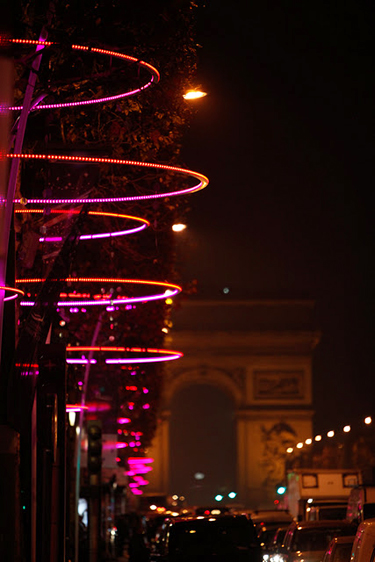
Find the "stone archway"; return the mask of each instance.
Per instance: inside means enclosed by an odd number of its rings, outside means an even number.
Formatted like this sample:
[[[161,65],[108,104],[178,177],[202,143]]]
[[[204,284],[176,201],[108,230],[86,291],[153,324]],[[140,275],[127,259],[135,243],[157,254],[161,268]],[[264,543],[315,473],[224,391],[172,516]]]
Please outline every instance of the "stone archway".
[[[272,507],[275,496],[275,486],[283,476],[287,446],[312,436],[312,353],[319,340],[319,334],[312,326],[312,313],[313,303],[309,301],[253,301],[220,303],[209,301],[201,301],[187,306],[184,317],[176,323],[170,345],[185,352],[184,358],[169,365],[166,374],[162,406],[156,436],[149,452],[154,458],[154,470],[150,473],[148,493],[168,493],[170,486],[170,408],[173,398],[180,390],[196,384],[210,384],[230,396],[234,406],[236,441],[236,473],[238,501],[246,507]]]
[[[237,490],[236,479],[236,462],[237,458],[235,412],[234,403],[232,397],[218,386],[210,382],[200,381],[185,385],[174,392],[170,404],[169,443],[170,457],[169,491],[171,495],[185,496],[188,505],[209,505],[214,503],[215,496],[220,492],[226,499],[229,493]]]

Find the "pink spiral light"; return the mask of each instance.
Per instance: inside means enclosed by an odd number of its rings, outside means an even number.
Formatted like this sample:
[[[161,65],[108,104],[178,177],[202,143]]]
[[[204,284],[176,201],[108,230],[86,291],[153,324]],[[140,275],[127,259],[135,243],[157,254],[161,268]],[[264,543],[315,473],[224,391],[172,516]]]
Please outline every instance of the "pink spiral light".
[[[177,294],[182,290],[180,286],[171,283],[148,280],[133,279],[99,278],[84,278],[72,278],[57,279],[54,281],[65,282],[70,284],[77,283],[81,284],[90,283],[107,283],[119,285],[134,285],[155,287],[159,287],[162,291],[157,293],[132,297],[123,297],[113,298],[115,297],[99,294],[91,297],[90,293],[84,293],[90,297],[83,300],[77,300],[73,292],[69,293],[63,300],[60,300],[56,303],[58,307],[68,307],[121,305],[125,306],[130,303],[145,302],[169,298]],[[23,285],[34,284],[39,284],[44,282],[45,278],[28,278],[24,279],[17,279],[15,283]],[[34,306],[34,300],[25,300],[20,302],[20,306]]]
[[[151,348],[131,347],[113,347],[91,346],[66,346],[66,353],[75,353],[87,351],[110,353],[124,353],[128,356],[124,358],[105,359],[105,364],[128,364],[151,363],[174,360],[181,358],[183,353],[175,350]],[[135,356],[129,357],[128,355],[132,354]],[[144,354],[148,354],[148,357],[144,357]]]
[[[2,301],[7,302],[16,298],[21,295],[22,297],[25,293],[23,291],[19,289],[6,286],[0,286],[0,291],[4,291],[4,295],[7,292],[12,293],[8,296],[4,297]]]
[[[87,215],[106,218],[118,218],[126,220],[131,220],[140,223],[138,226],[118,231],[89,234],[85,234],[78,236],[78,240],[93,240],[105,238],[115,237],[133,234],[141,231],[150,226],[150,222],[148,220],[138,217],[122,214],[97,211],[89,211]],[[14,214],[44,214],[44,209],[16,209]],[[44,236],[39,238],[39,241],[47,243],[50,242],[61,242],[64,238],[61,236]],[[81,211],[77,210],[61,210],[51,209],[49,213],[54,214],[78,215]]]
[[[93,104],[104,103],[119,100],[136,94],[146,89],[154,83],[158,83],[160,76],[158,70],[148,63],[131,56],[114,51],[82,45],[71,44],[70,48],[74,51],[78,51],[106,56],[130,63],[136,64],[140,67],[148,71],[151,75],[150,80],[141,86],[135,89],[115,95],[89,99],[73,102],[47,104],[39,103],[33,107],[33,111],[43,109],[56,109],[89,105]],[[38,45],[44,47],[59,46],[57,42],[13,38],[5,39],[4,40],[14,44],[33,45]],[[24,106],[0,106],[0,110],[21,111]]]
[[[198,183],[188,188],[161,193],[157,193],[144,195],[126,196],[107,198],[96,198],[90,199],[86,198],[62,199],[53,198],[47,199],[29,199],[26,203],[35,204],[46,204],[50,205],[57,204],[74,204],[93,203],[118,202],[148,200],[193,193],[203,189],[208,185],[208,178],[201,173],[179,167],[152,163],[110,158],[48,154],[36,154],[8,153],[7,158],[17,158],[27,160],[44,160],[54,162],[73,162],[120,165],[157,169],[157,170],[174,172],[198,179]],[[22,204],[23,199],[17,199],[13,202]]]

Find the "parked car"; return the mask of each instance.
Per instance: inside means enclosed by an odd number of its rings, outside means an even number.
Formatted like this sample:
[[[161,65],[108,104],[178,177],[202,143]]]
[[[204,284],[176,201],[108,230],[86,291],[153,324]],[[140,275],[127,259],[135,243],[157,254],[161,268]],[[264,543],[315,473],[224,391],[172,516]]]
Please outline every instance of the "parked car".
[[[352,551],[351,562],[374,562],[375,558],[375,518],[370,518],[364,520],[358,527],[356,535],[353,544]]]
[[[151,552],[151,562],[262,562],[261,548],[254,525],[250,518],[244,515],[219,515],[219,516],[176,518],[165,523]]]
[[[323,557],[322,562],[350,562],[352,551],[353,543],[355,536],[341,536],[339,537],[335,537],[330,543]]]
[[[285,535],[284,543],[278,550],[279,557],[285,562],[300,562],[302,559],[305,562],[321,562],[325,552],[330,542],[334,537],[341,536],[353,536],[356,531],[356,525],[350,522],[342,520],[324,520],[319,521],[309,521],[293,522],[289,527]]]

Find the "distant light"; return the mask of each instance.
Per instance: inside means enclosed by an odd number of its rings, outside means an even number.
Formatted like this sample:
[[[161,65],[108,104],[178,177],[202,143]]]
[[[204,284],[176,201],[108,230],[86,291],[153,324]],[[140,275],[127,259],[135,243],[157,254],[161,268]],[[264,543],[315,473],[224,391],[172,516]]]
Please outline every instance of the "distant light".
[[[307,501],[307,503],[311,504],[312,502],[313,504],[313,498],[309,498]]]
[[[322,436],[320,435],[316,435],[314,439],[318,442],[322,440]]]
[[[201,98],[206,96],[208,94],[205,92],[203,92],[199,90],[190,90],[184,94],[183,97],[186,100],[192,100]]]
[[[157,508],[157,506],[153,504],[149,506],[149,509],[153,511],[155,511]]]
[[[293,449],[294,451],[293,447],[288,447],[286,451],[289,455],[290,454],[293,453]]]
[[[299,449],[303,448],[303,444],[304,443],[300,442],[298,443],[297,443],[296,447]]]
[[[346,434],[347,433],[351,431],[351,427],[350,425],[345,425],[347,426],[344,426],[343,430]]]
[[[369,416],[365,418],[364,423],[368,425],[372,423],[372,418]]]
[[[205,478],[205,474],[201,472],[197,472],[194,474],[194,478],[197,480],[203,480]]]
[[[223,289],[223,293],[226,294],[228,294],[230,291],[229,287],[224,287]]]
[[[76,417],[76,411],[72,410],[68,412],[69,424],[69,425],[73,427],[75,425]]]
[[[278,485],[277,491],[276,489],[277,494],[282,495],[286,492],[286,487],[283,485],[279,486]]]
[[[312,444],[312,440],[313,439],[309,438],[305,440],[305,444],[308,445]]]
[[[168,297],[165,301],[165,303],[169,305],[173,304],[173,299],[169,298]]]
[[[172,229],[175,232],[181,232],[187,228],[187,225],[182,223],[176,223],[178,224],[173,224]]]
[[[330,430],[327,434],[327,437],[334,437],[335,433],[332,429],[331,432]]]
[[[228,495],[228,496],[230,499],[234,499],[235,498],[237,494],[234,492],[230,492]]]
[[[219,502],[223,500],[224,498],[221,494],[217,494],[215,497],[215,500]]]

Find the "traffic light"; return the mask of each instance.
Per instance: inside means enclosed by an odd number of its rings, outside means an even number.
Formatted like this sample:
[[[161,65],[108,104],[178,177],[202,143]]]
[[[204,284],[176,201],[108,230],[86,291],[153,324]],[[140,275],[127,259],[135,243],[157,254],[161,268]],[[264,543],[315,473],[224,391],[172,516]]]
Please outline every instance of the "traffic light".
[[[89,420],[87,425],[88,447],[87,462],[88,470],[90,474],[99,474],[101,470],[102,460],[102,426],[100,421],[96,420]]]
[[[287,489],[285,485],[281,483],[276,486],[276,493],[281,496],[285,494]]]

